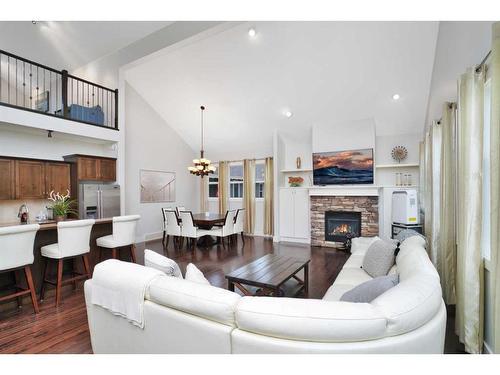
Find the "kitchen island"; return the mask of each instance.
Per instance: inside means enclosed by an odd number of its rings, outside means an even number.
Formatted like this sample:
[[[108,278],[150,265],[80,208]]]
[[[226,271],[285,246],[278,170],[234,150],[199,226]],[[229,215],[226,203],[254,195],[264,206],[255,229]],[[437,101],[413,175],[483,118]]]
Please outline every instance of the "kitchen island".
[[[36,292],[39,293],[42,285],[43,271],[45,263],[41,255],[41,247],[50,244],[57,242],[57,222],[51,220],[39,222],[33,221],[28,224],[32,224],[36,223],[40,224],[40,228],[36,234],[34,246],[34,262],[31,266]],[[112,218],[97,219],[91,231],[89,261],[92,272],[94,267],[98,263],[100,254],[96,242],[97,238],[107,235],[112,234]],[[14,275],[11,271],[6,273],[0,273],[0,295],[10,291],[15,283]],[[83,267],[81,259],[67,260],[64,268],[64,272],[70,272],[72,268],[71,264],[72,260],[76,262],[75,266],[78,272],[83,271]],[[12,308],[14,308],[17,303],[15,299],[0,304],[0,311]],[[0,227],[19,225],[19,222],[7,222],[5,223],[0,223]],[[21,285],[25,285],[24,277],[19,270],[18,281]],[[55,289],[51,287],[47,287],[46,296],[54,295]],[[55,267],[49,271],[49,278],[55,278]],[[29,306],[31,303],[28,296],[26,296],[23,305]],[[111,254],[106,252],[103,255],[103,259],[109,258]],[[71,284],[63,287],[63,293],[65,288],[72,288]]]

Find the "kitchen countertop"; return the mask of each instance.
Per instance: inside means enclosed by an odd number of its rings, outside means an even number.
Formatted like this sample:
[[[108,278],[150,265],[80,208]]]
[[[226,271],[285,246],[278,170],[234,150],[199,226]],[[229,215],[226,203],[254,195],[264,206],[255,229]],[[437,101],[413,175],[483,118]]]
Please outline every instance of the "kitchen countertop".
[[[31,224],[40,224],[40,231],[57,229],[57,222],[54,220],[35,221],[37,220],[33,221],[29,221],[27,224],[22,224],[18,221],[12,222],[0,222],[0,228],[3,227]],[[95,224],[103,224],[112,223],[112,218],[103,218],[101,219],[97,219],[95,220]],[[67,220],[71,222],[71,219]]]

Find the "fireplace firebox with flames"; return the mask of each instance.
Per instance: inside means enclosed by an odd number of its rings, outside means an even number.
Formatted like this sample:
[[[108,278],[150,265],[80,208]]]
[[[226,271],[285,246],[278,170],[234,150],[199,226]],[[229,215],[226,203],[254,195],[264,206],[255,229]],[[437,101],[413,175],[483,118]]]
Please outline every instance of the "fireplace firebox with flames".
[[[325,211],[325,240],[328,241],[345,243],[349,238],[358,237],[361,235],[361,213],[352,211]]]

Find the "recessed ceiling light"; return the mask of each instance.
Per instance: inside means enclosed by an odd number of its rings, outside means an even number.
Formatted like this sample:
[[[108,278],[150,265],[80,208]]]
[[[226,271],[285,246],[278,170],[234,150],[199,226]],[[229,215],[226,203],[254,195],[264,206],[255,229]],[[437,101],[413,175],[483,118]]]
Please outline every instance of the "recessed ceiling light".
[[[293,113],[290,111],[286,111],[285,110],[284,115],[288,118],[292,117]]]
[[[393,100],[399,100],[400,99],[400,95],[399,94],[395,94],[392,96]]]
[[[257,33],[255,29],[254,28],[250,28],[248,31],[248,35],[253,38],[254,37],[255,37]]]

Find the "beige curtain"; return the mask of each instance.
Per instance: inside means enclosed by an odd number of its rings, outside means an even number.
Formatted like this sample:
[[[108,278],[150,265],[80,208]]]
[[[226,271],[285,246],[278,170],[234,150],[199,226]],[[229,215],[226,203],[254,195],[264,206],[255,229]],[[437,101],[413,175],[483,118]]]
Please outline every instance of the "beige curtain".
[[[456,106],[454,103],[445,103],[441,122],[441,156],[440,161],[441,165],[440,184],[440,222],[439,247],[437,253],[437,268],[440,275],[444,299],[447,304],[455,304],[455,279],[456,257],[456,233],[455,229],[456,223],[455,219],[456,215],[455,209],[456,199],[455,190],[456,192],[456,158],[455,154]]]
[[[493,26],[491,61],[489,67],[491,75],[491,105],[490,140],[490,173],[491,215],[490,219],[491,229],[490,233],[491,237],[491,263],[493,268],[492,277],[493,310],[494,346],[495,353],[500,353],[500,22],[496,22]]]
[[[440,248],[440,228],[440,217],[441,209],[440,200],[441,196],[440,192],[441,168],[442,128],[440,124],[441,123],[434,121],[430,131],[431,140],[431,192],[430,196],[431,202],[431,226],[430,249],[430,256],[437,269],[441,269],[440,259],[438,255]]]
[[[208,196],[207,198],[208,192],[208,177],[203,177],[205,178],[200,178],[200,212],[207,212],[208,210]]]
[[[424,155],[425,183],[423,184],[424,208],[425,215],[424,222],[424,231],[427,238],[428,243],[432,245],[432,148],[431,133],[430,131],[425,134],[424,149]],[[430,252],[430,245],[427,250]]]
[[[458,162],[457,175],[458,179],[457,246],[456,295],[456,331],[460,341],[464,343],[466,351],[473,353],[481,353],[483,345],[483,270],[481,248],[482,207],[482,168],[483,112],[484,76],[483,72],[476,73],[474,69],[470,69],[459,79],[457,122],[458,120]]]
[[[227,210],[228,206],[228,184],[229,186],[228,176],[229,172],[228,167],[228,162],[224,161],[219,161],[218,179],[219,177],[218,183],[219,205],[219,214],[225,214]]]
[[[264,234],[272,236],[274,233],[274,227],[273,229],[274,221],[274,196],[273,198],[274,190],[274,177],[273,158],[269,157],[265,159],[265,170],[264,193]]]
[[[421,222],[422,223],[424,222],[424,218],[423,213],[425,213],[425,183],[426,179],[425,174],[425,140],[419,143],[419,182],[421,187],[418,191],[419,203],[419,207]]]
[[[250,160],[246,159],[243,161],[244,171],[244,177],[243,198],[245,213],[244,232],[248,234],[254,234],[255,216],[255,160]]]

